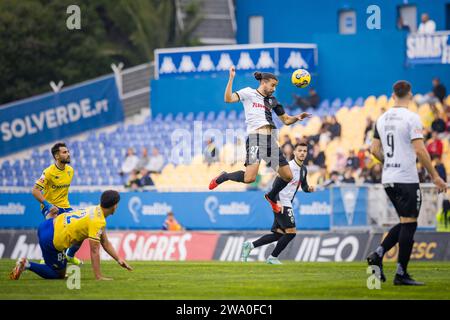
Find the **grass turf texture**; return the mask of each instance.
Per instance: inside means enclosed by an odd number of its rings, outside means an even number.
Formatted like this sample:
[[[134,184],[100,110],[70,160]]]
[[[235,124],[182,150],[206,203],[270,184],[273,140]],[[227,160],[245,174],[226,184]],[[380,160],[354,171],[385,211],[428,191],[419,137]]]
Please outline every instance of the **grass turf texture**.
[[[8,275],[15,262],[11,260],[0,260],[0,299],[166,299],[450,299],[450,262],[413,262],[410,267],[410,272],[417,280],[426,282],[426,286],[420,287],[393,286],[392,282],[395,264],[390,262],[385,265],[385,272],[388,278],[387,283],[382,283],[381,290],[368,290],[367,284],[366,264],[362,262],[342,263],[304,263],[286,262],[282,265],[267,265],[263,263],[195,262],[131,262],[134,272],[125,271],[114,262],[102,262],[102,271],[105,276],[114,278],[113,281],[95,281],[90,264],[85,264],[82,268],[81,290],[68,290],[64,280],[44,280],[29,271],[25,272],[19,281],[9,281]]]

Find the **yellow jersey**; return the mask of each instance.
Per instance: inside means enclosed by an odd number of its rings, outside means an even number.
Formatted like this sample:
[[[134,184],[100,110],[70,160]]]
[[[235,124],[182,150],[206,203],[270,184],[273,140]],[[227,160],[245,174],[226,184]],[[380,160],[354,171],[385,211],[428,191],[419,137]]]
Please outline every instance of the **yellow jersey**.
[[[73,177],[74,171],[72,167],[66,164],[64,169],[62,170],[57,167],[56,164],[52,164],[44,170],[41,176],[35,183],[35,184],[43,193],[45,200],[54,205],[60,208],[69,208],[70,206],[68,195],[70,185]],[[41,210],[43,207],[41,204]]]
[[[91,206],[87,208],[61,214],[54,219],[54,231],[53,242],[54,246],[58,251],[62,251],[70,247],[75,243],[79,243],[88,238],[96,241],[100,241],[101,236],[105,229],[106,225],[106,221],[100,206]]]

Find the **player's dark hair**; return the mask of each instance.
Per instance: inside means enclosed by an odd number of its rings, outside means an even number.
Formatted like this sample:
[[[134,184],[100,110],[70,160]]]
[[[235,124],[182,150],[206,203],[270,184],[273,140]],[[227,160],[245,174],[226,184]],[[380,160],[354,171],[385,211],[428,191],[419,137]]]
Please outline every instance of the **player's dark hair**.
[[[102,208],[107,209],[111,208],[115,205],[120,201],[120,193],[114,190],[107,190],[102,193],[101,198],[100,204]]]
[[[266,80],[274,79],[274,80],[278,81],[278,78],[273,74],[272,73],[260,72],[256,71],[258,72],[254,72],[254,75],[255,79],[259,81]]]
[[[398,98],[403,98],[408,95],[408,94],[411,90],[411,85],[408,81],[402,80],[398,80],[393,86],[393,90],[395,94]]]
[[[297,143],[295,146],[294,150],[298,147],[307,147],[308,149],[308,145],[306,143],[302,142],[301,143]]]
[[[57,143],[51,148],[51,152],[54,159],[56,160],[56,158],[55,157],[61,147],[67,147],[65,143],[61,142],[58,143]]]

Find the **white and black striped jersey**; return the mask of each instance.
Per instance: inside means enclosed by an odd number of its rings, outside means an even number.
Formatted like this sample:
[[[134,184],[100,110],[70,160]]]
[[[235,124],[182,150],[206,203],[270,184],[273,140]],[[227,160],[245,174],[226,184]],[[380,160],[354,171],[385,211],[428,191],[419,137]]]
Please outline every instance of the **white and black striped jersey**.
[[[423,127],[419,116],[406,108],[400,107],[393,107],[382,115],[376,122],[375,127],[374,138],[379,139],[382,145],[384,157],[384,163],[382,175],[382,183],[419,183],[419,179],[416,164],[416,154],[413,146],[411,142],[416,139],[423,139]]]
[[[307,180],[307,171],[306,166],[302,165],[298,165],[294,158],[293,160],[289,161],[289,165],[292,173],[293,174],[293,178],[286,187],[279,192],[279,199],[283,207],[288,207],[292,208],[292,203],[295,196],[300,186],[304,192],[309,192],[309,188]]]
[[[256,89],[254,89],[247,87],[235,92],[238,96],[244,107],[247,129],[247,133],[253,132],[257,129],[267,125],[269,125],[276,128],[272,118],[272,108],[278,116],[282,116],[285,112],[282,106],[274,96],[265,97]]]

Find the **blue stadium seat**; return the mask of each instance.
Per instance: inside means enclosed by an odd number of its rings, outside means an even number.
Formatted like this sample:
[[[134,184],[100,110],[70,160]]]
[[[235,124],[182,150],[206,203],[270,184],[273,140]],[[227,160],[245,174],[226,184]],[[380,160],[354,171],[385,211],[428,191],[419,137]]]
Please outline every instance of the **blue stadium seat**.
[[[237,120],[237,114],[236,110],[231,110],[228,114],[227,119],[230,120],[234,121]]]
[[[195,118],[196,121],[203,121],[205,117],[205,115],[203,111],[202,111],[198,113]]]
[[[339,99],[341,98],[337,98],[335,99],[334,99],[331,105],[331,106],[333,109],[340,108],[341,108],[342,104],[341,100]]]
[[[210,113],[209,111],[206,117],[206,121],[214,121],[215,119],[215,113],[214,111],[210,111]]]
[[[353,102],[352,98],[348,97],[344,100],[344,101],[342,105],[342,106],[347,107],[349,108],[353,106]]]
[[[193,121],[194,119],[194,113],[192,112],[190,112],[186,115],[185,120],[186,121]]]
[[[216,118],[216,121],[221,121],[225,120],[226,116],[226,112],[223,110],[221,110],[218,114]]]
[[[363,97],[359,97],[355,100],[354,105],[357,106],[361,106],[361,108],[364,104],[364,99]]]
[[[239,120],[245,120],[245,111],[241,111],[239,114]]]
[[[163,117],[162,113],[158,113],[154,119],[152,120],[156,121],[160,121],[164,118]]]
[[[326,109],[330,108],[330,103],[328,99],[323,100],[320,104],[319,107],[321,109],[325,108]]]
[[[179,122],[183,121],[184,116],[182,112],[181,112],[177,113],[177,114],[175,118],[175,121]]]
[[[172,113],[168,113],[164,118],[165,123],[166,122],[173,121],[173,115]]]

